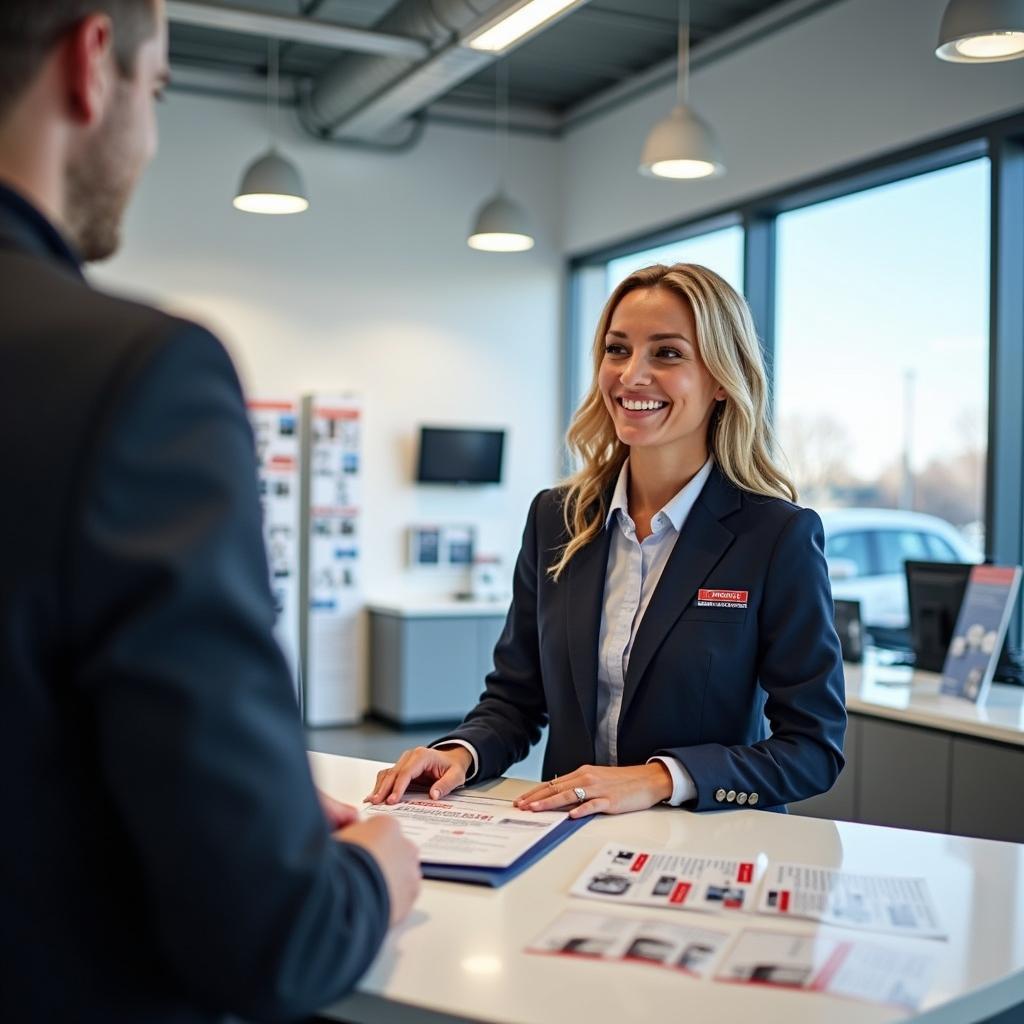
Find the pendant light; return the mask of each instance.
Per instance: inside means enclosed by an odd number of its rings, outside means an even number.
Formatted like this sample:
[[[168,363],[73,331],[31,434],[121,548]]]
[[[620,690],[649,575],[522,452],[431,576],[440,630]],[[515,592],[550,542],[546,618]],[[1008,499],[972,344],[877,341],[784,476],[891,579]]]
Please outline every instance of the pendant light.
[[[466,243],[473,249],[492,252],[519,252],[531,249],[535,244],[526,210],[507,195],[505,185],[508,156],[508,103],[507,68],[504,61],[497,66],[496,101],[496,138],[498,185],[497,193],[479,209]]]
[[[680,0],[679,17],[677,83],[677,102],[669,116],[656,124],[649,133],[641,156],[640,173],[651,176],[675,179],[691,179],[717,176],[726,172],[714,131],[688,104],[689,55],[689,12],[687,0]]]
[[[1024,0],[950,0],[942,19],[936,56],[947,61],[965,63],[992,63],[1024,57]]]
[[[235,208],[244,212],[271,215],[284,215],[304,212],[310,206],[299,169],[279,152],[276,144],[279,109],[279,68],[277,39],[269,42],[268,117],[270,133],[270,148],[248,166],[244,174],[233,204]]]

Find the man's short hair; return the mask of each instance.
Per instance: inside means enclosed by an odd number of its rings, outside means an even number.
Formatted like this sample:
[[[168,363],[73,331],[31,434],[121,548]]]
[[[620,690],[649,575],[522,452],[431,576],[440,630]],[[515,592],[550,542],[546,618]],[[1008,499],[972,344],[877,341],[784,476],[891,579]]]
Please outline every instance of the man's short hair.
[[[109,15],[113,24],[115,56],[120,70],[127,78],[133,76],[139,46],[152,36],[156,28],[156,5],[154,0],[0,0],[0,118],[4,117],[36,76],[49,52],[61,37],[87,16],[98,13]]]

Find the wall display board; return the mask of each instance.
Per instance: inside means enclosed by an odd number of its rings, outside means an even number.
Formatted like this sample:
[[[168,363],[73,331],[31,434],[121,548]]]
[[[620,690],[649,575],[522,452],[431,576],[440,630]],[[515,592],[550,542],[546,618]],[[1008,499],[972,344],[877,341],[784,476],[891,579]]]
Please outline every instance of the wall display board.
[[[360,561],[361,451],[362,406],[358,397],[350,394],[304,396],[303,402],[304,426],[303,507],[307,517],[303,556],[308,575],[303,652],[304,708],[307,725],[353,724],[361,719],[365,705],[361,667],[363,639],[360,624],[362,601],[359,574]]]
[[[268,560],[271,588],[277,614],[275,633],[287,659],[295,684],[298,689],[300,601],[300,475],[300,426],[298,401],[290,399],[258,399],[247,402],[256,445],[258,478],[264,537]]]

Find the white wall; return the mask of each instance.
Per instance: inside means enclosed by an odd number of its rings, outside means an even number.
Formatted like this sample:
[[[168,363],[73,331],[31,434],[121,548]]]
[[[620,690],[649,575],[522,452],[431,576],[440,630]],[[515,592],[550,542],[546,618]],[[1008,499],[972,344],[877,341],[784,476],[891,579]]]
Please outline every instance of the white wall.
[[[504,256],[474,252],[464,244],[475,209],[495,187],[494,143],[489,133],[430,126],[417,149],[397,157],[326,147],[289,130],[283,147],[302,169],[312,200],[310,213],[278,219],[238,213],[230,204],[243,167],[267,144],[261,106],[173,93],[161,113],[161,149],[131,209],[122,254],[93,273],[98,282],[140,295],[211,325],[231,349],[249,394],[271,396],[340,389],[361,391],[365,399],[364,593],[373,598],[412,592],[446,593],[461,579],[409,573],[404,566],[405,527],[414,522],[473,522],[481,529],[479,550],[502,555],[510,574],[528,504],[537,489],[550,485],[558,471],[559,336],[562,263],[557,247],[558,144],[545,140],[513,140],[511,187],[534,216],[539,245],[530,253]],[[413,484],[414,437],[421,422],[508,427],[504,485],[485,489],[424,488]]]
[[[671,109],[674,93],[672,86],[653,92],[569,133],[564,143],[562,249],[577,253],[667,225],[783,185],[977,122],[1024,108],[1024,60],[978,66],[951,64],[937,60],[933,53],[945,0],[843,0],[696,72],[691,83],[691,103],[718,131],[729,173],[720,179],[700,182],[669,182],[643,178],[636,171],[648,129]]]

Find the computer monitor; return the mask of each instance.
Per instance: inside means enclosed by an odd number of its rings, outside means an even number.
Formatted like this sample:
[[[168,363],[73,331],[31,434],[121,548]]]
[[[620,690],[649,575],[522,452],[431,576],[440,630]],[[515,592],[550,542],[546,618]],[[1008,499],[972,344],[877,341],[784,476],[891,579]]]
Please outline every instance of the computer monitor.
[[[421,483],[466,484],[497,484],[501,482],[504,439],[504,430],[494,430],[421,427],[419,455],[416,480]]]
[[[911,561],[905,562],[911,639],[917,669],[933,672],[942,671],[972,567],[971,563]]]
[[[840,641],[842,657],[845,662],[857,663],[861,661],[863,656],[863,629],[861,617],[861,602],[854,600],[836,599],[834,603],[834,624]]]

